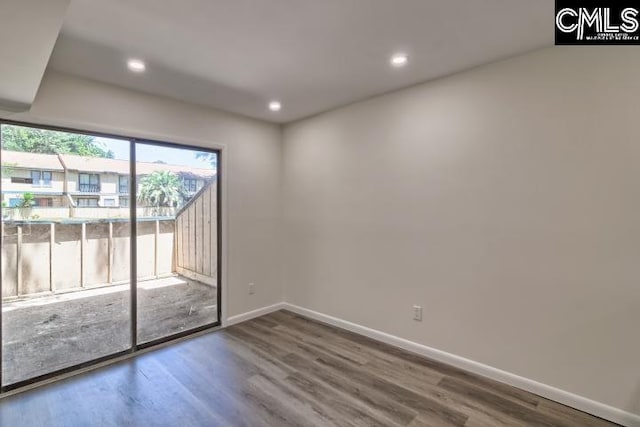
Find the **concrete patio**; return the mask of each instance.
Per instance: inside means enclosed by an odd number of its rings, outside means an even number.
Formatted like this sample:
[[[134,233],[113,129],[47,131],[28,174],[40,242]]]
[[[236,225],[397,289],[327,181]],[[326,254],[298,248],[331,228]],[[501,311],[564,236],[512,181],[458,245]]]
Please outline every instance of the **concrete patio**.
[[[5,302],[2,307],[3,323],[3,386],[128,349],[130,345],[130,296],[128,284],[119,285],[41,297]],[[217,321],[217,288],[177,275],[169,277],[138,282],[138,342],[143,343]]]

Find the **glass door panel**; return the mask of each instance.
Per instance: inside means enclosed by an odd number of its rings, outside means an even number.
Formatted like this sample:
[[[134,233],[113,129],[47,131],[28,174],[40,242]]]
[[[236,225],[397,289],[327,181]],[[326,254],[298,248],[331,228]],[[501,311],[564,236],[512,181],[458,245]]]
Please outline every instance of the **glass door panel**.
[[[216,153],[156,144],[136,142],[137,262],[137,343],[142,344],[164,339],[173,335],[216,323],[218,319],[218,284],[217,173],[216,168],[218,157]]]
[[[0,128],[2,139],[1,161],[2,165],[2,386],[15,385],[45,375],[128,350],[131,346],[130,295],[130,211],[120,203],[119,177],[129,174],[130,141],[102,138],[81,134],[2,124]]]

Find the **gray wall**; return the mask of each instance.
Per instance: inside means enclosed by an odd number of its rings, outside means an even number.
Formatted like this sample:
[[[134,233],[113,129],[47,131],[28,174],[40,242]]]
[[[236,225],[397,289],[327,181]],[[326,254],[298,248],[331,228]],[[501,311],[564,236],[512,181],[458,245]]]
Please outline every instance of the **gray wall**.
[[[284,161],[285,293],[289,302],[443,350],[631,412],[640,413],[640,269],[640,142],[637,128],[640,94],[640,56],[636,48],[551,48],[338,109],[285,127]],[[412,321],[412,305],[424,306],[424,321]]]

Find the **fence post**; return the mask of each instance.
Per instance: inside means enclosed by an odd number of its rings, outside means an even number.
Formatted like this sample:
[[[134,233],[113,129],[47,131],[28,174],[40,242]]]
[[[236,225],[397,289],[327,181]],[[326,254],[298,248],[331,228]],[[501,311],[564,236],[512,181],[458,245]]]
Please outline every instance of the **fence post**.
[[[159,278],[158,271],[159,255],[158,251],[159,239],[159,221],[157,218],[155,221],[155,228],[154,249],[154,274],[155,278]]]
[[[174,219],[173,228],[174,228],[173,233],[173,245],[172,260],[171,271],[172,273],[177,271],[178,259],[178,219],[177,215]]]
[[[55,259],[54,261],[55,238],[55,223],[52,222],[50,225],[50,231],[49,254],[49,258],[50,280],[50,291],[55,293],[54,269],[54,265]]]
[[[109,220],[108,249],[108,279],[107,281],[110,285],[113,281],[113,253],[114,249],[113,236],[113,222]]]
[[[22,225],[17,225],[17,236],[16,253],[17,271],[16,269],[17,274],[16,287],[16,296],[19,296],[22,289],[22,282],[23,278],[22,269],[22,248],[23,232]]]
[[[81,226],[81,233],[80,252],[81,250],[80,259],[80,286],[83,287],[85,286],[85,252],[86,242],[85,244],[86,236],[86,223],[82,221]]]

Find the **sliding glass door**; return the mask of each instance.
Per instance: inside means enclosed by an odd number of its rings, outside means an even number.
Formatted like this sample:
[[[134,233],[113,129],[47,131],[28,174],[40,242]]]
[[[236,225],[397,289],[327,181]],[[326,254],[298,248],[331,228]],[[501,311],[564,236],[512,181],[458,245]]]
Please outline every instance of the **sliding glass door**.
[[[218,153],[164,144],[33,127],[29,125],[0,123],[2,178],[0,190],[2,199],[1,287],[2,303],[1,384],[4,391],[181,335],[218,324],[219,319],[218,224]]]

